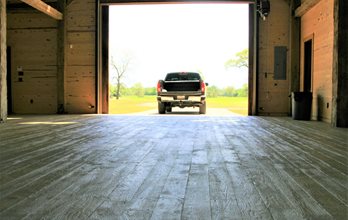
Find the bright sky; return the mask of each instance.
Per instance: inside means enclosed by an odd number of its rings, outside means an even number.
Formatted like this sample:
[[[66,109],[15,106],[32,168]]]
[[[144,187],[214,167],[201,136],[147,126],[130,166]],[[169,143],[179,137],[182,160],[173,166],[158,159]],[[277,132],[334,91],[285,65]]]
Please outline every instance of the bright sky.
[[[198,71],[202,73],[206,81],[211,85],[215,85],[221,88],[228,86],[240,87],[247,82],[247,69],[230,69],[226,70],[224,64],[238,52],[248,47],[248,4],[162,4],[158,5],[148,4],[141,5],[118,5],[110,7],[110,55],[116,60],[122,60],[125,56],[130,58],[130,65],[123,82],[129,87],[140,81],[144,87],[154,87],[159,79],[163,79],[168,72],[183,71]],[[110,67],[110,75],[116,74],[114,70]]]

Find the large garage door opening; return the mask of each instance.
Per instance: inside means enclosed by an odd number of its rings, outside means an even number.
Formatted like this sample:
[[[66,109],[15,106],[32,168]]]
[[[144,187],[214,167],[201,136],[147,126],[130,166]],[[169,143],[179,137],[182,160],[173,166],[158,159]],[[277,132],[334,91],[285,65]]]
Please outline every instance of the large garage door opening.
[[[207,108],[207,113],[247,115],[248,111],[248,61],[249,31],[249,4],[140,4],[138,5],[113,5],[109,7],[109,114],[146,113],[158,113],[158,108],[156,88],[159,80],[164,80],[167,73],[176,72],[182,73],[189,72],[199,73],[204,81],[208,83],[206,96]],[[176,107],[170,110],[170,114],[191,113],[198,113],[200,108],[182,108]]]

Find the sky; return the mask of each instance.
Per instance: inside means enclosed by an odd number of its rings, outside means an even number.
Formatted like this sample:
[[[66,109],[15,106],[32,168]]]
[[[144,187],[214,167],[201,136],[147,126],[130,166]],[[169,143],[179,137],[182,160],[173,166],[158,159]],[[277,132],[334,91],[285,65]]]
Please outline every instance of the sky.
[[[116,5],[110,6],[109,44],[110,48],[110,59],[114,59],[116,63],[124,63],[126,59],[130,61],[123,83],[130,87],[134,84],[139,82],[145,87],[154,87],[159,79],[164,79],[167,72],[186,71],[200,72],[207,83],[223,88],[229,86],[239,88],[247,82],[247,69],[230,68],[226,69],[224,64],[238,52],[248,47],[248,4],[200,4],[162,4]],[[110,78],[114,76],[115,70],[110,66]]]

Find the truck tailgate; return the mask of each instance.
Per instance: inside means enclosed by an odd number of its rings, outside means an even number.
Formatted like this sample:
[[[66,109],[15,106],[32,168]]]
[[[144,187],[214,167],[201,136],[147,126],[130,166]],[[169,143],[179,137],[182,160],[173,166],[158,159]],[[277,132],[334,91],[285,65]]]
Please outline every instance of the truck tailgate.
[[[201,96],[202,94],[202,92],[200,91],[177,91],[165,92],[163,91],[157,94],[160,96],[174,96],[172,97],[177,96]]]
[[[198,80],[193,80],[189,81],[188,80],[184,81],[165,81],[163,86],[164,87],[162,88],[168,92],[185,92],[200,91],[200,81]]]

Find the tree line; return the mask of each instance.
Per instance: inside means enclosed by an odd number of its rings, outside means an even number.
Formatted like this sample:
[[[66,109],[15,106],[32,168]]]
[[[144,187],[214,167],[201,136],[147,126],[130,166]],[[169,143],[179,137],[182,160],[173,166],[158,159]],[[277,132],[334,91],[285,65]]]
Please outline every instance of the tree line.
[[[210,97],[217,97],[221,96],[232,97],[247,97],[248,95],[248,86],[249,85],[245,84],[240,88],[238,88],[238,89],[231,86],[223,88],[220,88],[216,86],[209,86],[208,90],[207,91],[207,96]]]
[[[110,98],[114,98],[125,96],[135,96],[139,97],[148,96],[153,96],[157,95],[156,91],[156,87],[143,87],[142,83],[137,83],[132,86],[133,87],[128,87],[124,85],[120,84],[119,91],[117,85],[110,85]],[[248,93],[248,88],[247,84],[243,84],[242,88],[238,88],[238,89],[231,86],[223,88],[220,88],[216,86],[209,86],[207,90],[207,96],[212,98],[221,96],[230,97],[247,97]]]
[[[116,98],[124,96],[133,96],[142,97],[146,95],[147,96],[151,96],[156,95],[156,87],[142,87],[144,86],[140,83],[135,83],[132,87],[128,87],[123,84],[120,84],[119,88],[117,83],[117,85],[110,84],[110,97],[112,98]]]

